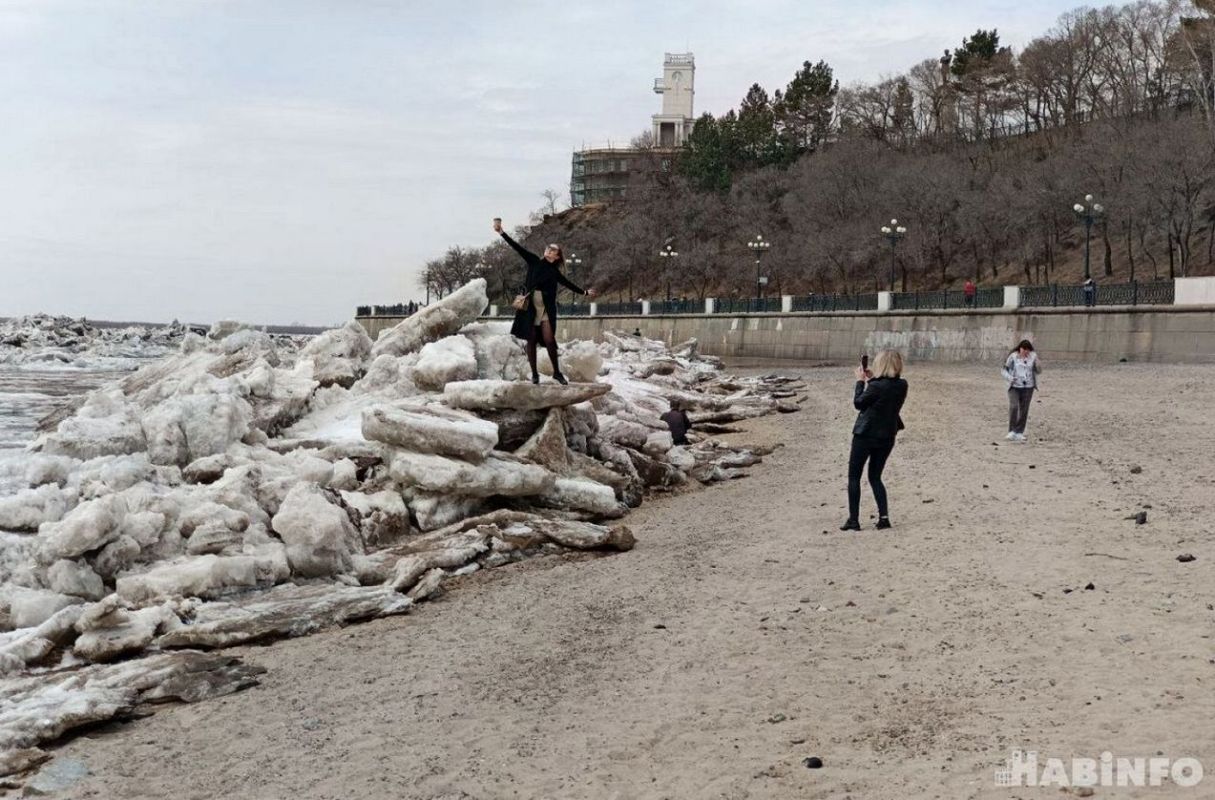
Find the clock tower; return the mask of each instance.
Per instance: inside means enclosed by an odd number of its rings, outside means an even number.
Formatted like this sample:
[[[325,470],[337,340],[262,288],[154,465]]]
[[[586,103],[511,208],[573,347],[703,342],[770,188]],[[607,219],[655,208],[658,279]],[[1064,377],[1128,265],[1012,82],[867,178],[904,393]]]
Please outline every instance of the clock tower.
[[[692,53],[675,54],[667,53],[664,58],[663,77],[655,80],[654,92],[663,96],[662,112],[653,116],[653,135],[655,144],[659,147],[668,148],[680,147],[684,144],[694,123],[693,108],[695,59]]]

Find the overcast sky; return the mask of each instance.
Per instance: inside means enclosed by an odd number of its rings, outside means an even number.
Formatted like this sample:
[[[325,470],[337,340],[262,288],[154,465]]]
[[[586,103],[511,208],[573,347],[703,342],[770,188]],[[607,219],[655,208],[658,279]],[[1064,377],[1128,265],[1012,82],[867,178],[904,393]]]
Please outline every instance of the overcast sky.
[[[511,2],[374,0],[0,0],[0,316],[45,312],[107,319],[335,323],[350,318],[355,305],[418,299],[417,268],[452,244],[481,245],[490,241],[489,220],[499,214],[508,224],[523,223],[547,187],[567,193],[571,151],[583,145],[622,144],[646,128],[661,99],[650,90],[666,51],[696,53],[696,114],[733,108],[752,82],[780,89],[804,60],[828,60],[842,83],[878,78],[939,54],[979,27],[998,27],[1005,43],[1019,45],[1048,28],[1073,3],[1065,0],[889,2],[870,0],[712,0],[697,2],[518,0]]]

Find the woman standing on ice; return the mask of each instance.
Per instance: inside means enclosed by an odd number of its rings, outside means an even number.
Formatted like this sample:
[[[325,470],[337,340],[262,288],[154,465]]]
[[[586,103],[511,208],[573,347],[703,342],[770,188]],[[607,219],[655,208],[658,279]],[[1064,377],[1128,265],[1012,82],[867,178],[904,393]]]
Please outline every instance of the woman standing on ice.
[[[560,245],[548,244],[542,257],[528,251],[512,239],[503,229],[500,219],[494,218],[493,228],[528,264],[525,286],[523,308],[517,310],[511,332],[514,336],[527,341],[527,354],[534,385],[539,383],[537,364],[537,347],[539,340],[543,339],[553,370],[553,378],[561,384],[569,383],[559,370],[556,340],[557,302],[558,282],[578,294],[595,297],[595,290],[584,290],[566,278],[561,272],[563,257]]]
[[[848,469],[848,493],[849,515],[841,530],[859,531],[860,477],[868,461],[868,481],[873,491],[879,514],[876,529],[886,529],[891,527],[888,514],[887,494],[881,478],[884,467],[893,449],[897,432],[903,427],[899,413],[907,397],[908,383],[900,377],[903,366],[902,356],[897,351],[883,350],[875,357],[872,371],[858,366],[854,391],[854,407],[860,412],[854,425]]]
[[[1009,431],[1006,437],[1010,441],[1022,443],[1026,441],[1025,431],[1031,399],[1037,386],[1037,377],[1041,372],[1041,364],[1030,340],[1022,340],[1008,356],[1002,370],[1002,374],[1008,386],[1009,404]]]

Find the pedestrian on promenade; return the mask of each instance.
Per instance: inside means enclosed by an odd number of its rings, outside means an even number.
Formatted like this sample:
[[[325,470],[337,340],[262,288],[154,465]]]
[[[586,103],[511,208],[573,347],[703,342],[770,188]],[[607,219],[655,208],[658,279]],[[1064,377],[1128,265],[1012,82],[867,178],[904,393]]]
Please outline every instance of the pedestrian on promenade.
[[[1096,283],[1090,275],[1083,283],[1082,288],[1083,286],[1084,303],[1086,307],[1090,307],[1095,306],[1096,290]]]
[[[859,531],[860,478],[868,461],[868,479],[877,505],[879,517],[876,529],[887,529],[891,527],[886,489],[881,479],[883,470],[895,444],[896,433],[903,428],[900,412],[907,396],[908,384],[901,376],[903,360],[899,351],[885,350],[878,353],[873,362],[872,372],[862,366],[857,368],[854,392],[854,406],[859,412],[854,424],[848,468],[848,494],[849,516],[840,530]]]
[[[1037,377],[1041,371],[1041,363],[1030,340],[1022,340],[1007,357],[1001,373],[1008,385],[1009,405],[1009,430],[1005,439],[1023,444],[1026,440],[1025,432],[1031,400],[1037,385]]]
[[[968,308],[973,308],[975,304],[975,300],[977,292],[976,284],[972,280],[968,278],[965,283],[963,288],[965,304]]]
[[[563,253],[558,244],[548,244],[542,256],[538,256],[519,245],[503,230],[500,218],[494,218],[493,228],[528,265],[524,289],[520,297],[511,331],[512,335],[527,342],[527,355],[532,375],[532,384],[538,384],[537,347],[540,340],[544,342],[553,370],[553,379],[562,384],[569,383],[559,369],[558,354],[555,336],[558,313],[556,298],[559,283],[579,295],[596,297],[594,290],[584,290],[562,275]]]

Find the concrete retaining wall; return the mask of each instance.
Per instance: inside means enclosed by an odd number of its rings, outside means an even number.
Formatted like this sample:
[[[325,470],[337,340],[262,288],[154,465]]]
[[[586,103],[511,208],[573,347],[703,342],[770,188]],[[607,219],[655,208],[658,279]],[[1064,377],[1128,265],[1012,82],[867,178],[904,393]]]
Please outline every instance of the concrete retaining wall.
[[[848,361],[883,348],[896,348],[914,360],[947,361],[988,361],[1001,359],[1020,338],[1029,338],[1052,360],[1091,361],[1215,362],[1215,305],[1184,307],[1101,307],[1094,309],[1028,309],[983,311],[875,312],[826,314],[704,315],[561,318],[559,325],[560,339],[598,339],[604,330],[631,332],[639,328],[643,335],[675,343],[696,337],[702,352],[720,356],[807,361]],[[399,322],[400,318],[374,317],[359,319],[374,339],[382,330]]]

